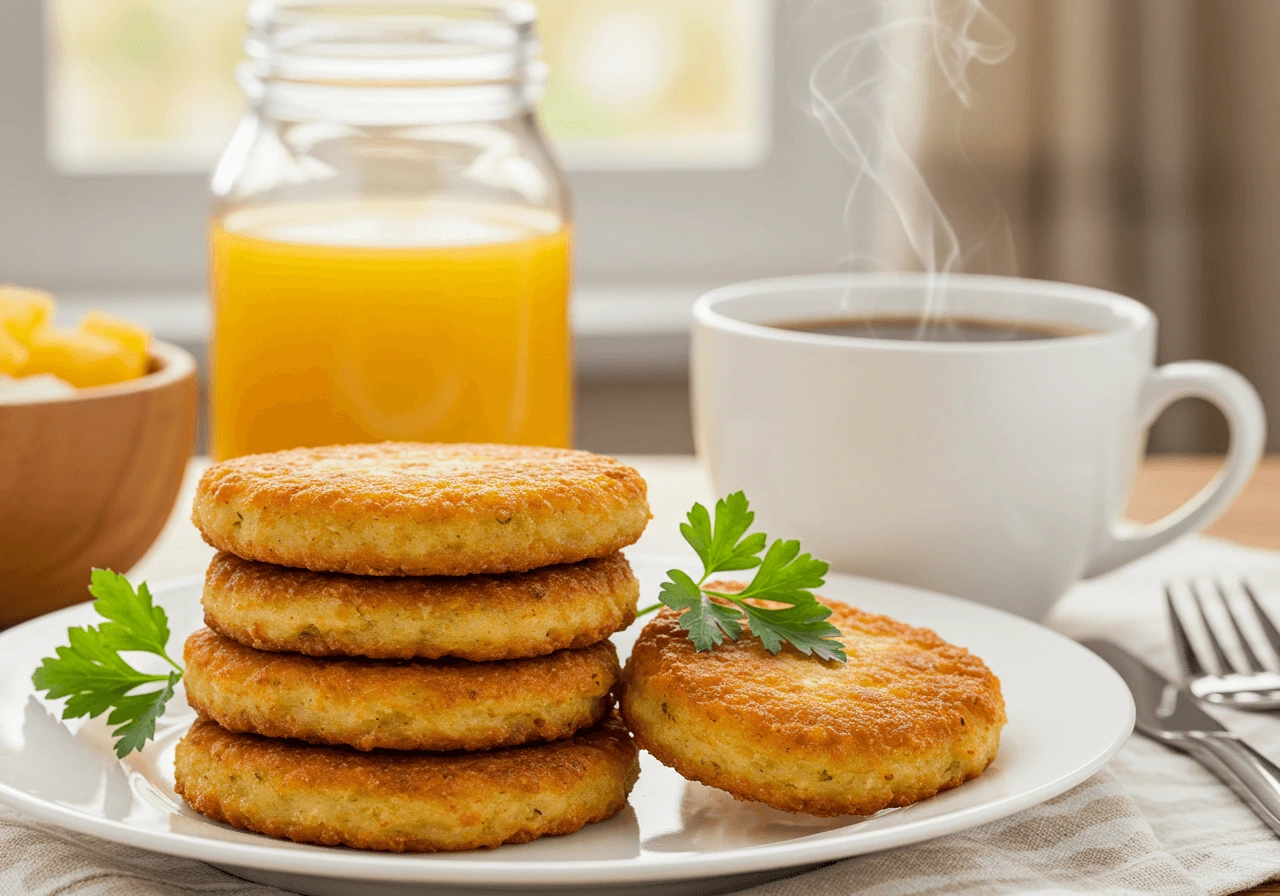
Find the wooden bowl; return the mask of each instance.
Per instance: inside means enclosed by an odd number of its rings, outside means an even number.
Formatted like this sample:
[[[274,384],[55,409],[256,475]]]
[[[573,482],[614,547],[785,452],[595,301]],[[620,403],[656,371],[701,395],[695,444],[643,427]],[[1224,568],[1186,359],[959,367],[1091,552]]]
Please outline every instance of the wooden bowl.
[[[195,361],[189,353],[171,344],[153,342],[151,373],[133,381],[88,389],[71,398],[0,406],[0,628],[88,599],[87,588],[91,567],[128,571],[150,547],[171,514],[194,445],[198,399]]]

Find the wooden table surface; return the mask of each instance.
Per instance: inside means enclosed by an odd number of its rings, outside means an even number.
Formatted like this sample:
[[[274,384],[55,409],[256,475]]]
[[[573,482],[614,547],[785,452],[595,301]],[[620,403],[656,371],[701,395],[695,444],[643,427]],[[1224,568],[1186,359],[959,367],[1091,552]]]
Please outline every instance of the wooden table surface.
[[[1245,545],[1280,551],[1280,456],[1271,456],[1264,461],[1245,490],[1230,509],[1206,532],[1211,535]],[[1222,463],[1218,457],[1165,456],[1148,459],[1139,473],[1131,500],[1129,516],[1141,522],[1151,522],[1175,509],[1211,479]],[[1250,896],[1280,896],[1280,881],[1274,881],[1247,891]]]
[[[1219,457],[1164,456],[1150,458],[1138,473],[1128,515],[1139,522],[1151,522],[1177,508],[1211,479],[1222,463]],[[1280,454],[1266,458],[1243,493],[1226,513],[1207,530],[1208,534],[1244,545],[1280,551]]]

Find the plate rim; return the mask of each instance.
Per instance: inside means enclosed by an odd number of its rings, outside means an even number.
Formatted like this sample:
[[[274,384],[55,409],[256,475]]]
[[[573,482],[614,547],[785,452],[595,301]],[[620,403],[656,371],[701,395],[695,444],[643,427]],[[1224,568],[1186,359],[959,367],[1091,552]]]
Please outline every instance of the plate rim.
[[[638,866],[632,858],[588,861],[533,861],[480,862],[457,857],[458,853],[400,854],[346,850],[329,853],[285,848],[273,841],[249,844],[228,842],[180,832],[146,830],[39,799],[0,781],[0,803],[42,822],[123,845],[216,865],[343,880],[499,887],[562,884],[570,878],[575,886],[645,883],[708,878],[819,864],[923,842],[1005,818],[1046,802],[1093,776],[1119,752],[1133,732],[1136,712],[1131,693],[1118,674],[1092,651],[1065,635],[1033,621],[999,609],[927,589],[844,573],[831,573],[854,584],[865,583],[947,603],[963,603],[984,612],[1039,629],[1078,652],[1084,662],[1093,662],[1126,698],[1126,720],[1115,728],[1105,748],[1069,773],[1018,794],[900,826],[811,840],[796,839],[705,854],[670,855],[659,867]],[[87,601],[33,619],[0,633],[0,639],[11,637],[33,624],[50,625],[57,616],[77,614],[92,604]],[[200,585],[204,579],[199,574],[163,580],[150,588],[154,597]],[[665,553],[633,552],[628,559],[677,566],[688,565],[689,558]],[[431,864],[431,860],[449,855],[450,861]]]

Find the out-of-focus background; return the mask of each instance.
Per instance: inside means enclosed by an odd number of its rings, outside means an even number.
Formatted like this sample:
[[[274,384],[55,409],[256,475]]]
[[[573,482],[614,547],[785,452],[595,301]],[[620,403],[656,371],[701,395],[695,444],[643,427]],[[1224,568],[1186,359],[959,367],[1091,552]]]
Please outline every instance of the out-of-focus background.
[[[577,442],[608,452],[690,452],[687,383],[688,308],[710,286],[747,278],[848,268],[913,266],[882,193],[850,189],[856,173],[816,119],[809,79],[816,65],[851,35],[884,33],[893,50],[877,55],[875,109],[914,160],[954,229],[963,255],[955,268],[1058,279],[1115,289],[1147,302],[1162,317],[1161,360],[1201,357],[1233,364],[1256,383],[1272,411],[1272,449],[1280,443],[1280,184],[1280,55],[1280,4],[1272,0],[989,0],[682,0],[539,0],[546,57],[554,72],[542,117],[570,172],[579,235],[574,313],[578,374]],[[0,7],[0,278],[58,291],[66,317],[94,304],[151,324],[159,335],[202,354],[210,320],[204,283],[209,172],[243,105],[231,72],[239,59],[245,0],[9,0]],[[967,105],[945,84],[946,52],[930,40],[929,22],[965,20],[1016,43],[1003,62],[969,65]],[[1212,450],[1224,445],[1220,422],[1199,408],[1186,406],[1162,419],[1154,439],[1157,450]],[[851,121],[874,149],[884,142],[875,125]]]
[[[986,7],[1014,33],[1018,48],[1003,64],[972,68],[973,106],[959,115],[950,94],[936,97],[915,151],[928,181],[970,246],[990,231],[992,197],[1006,216],[1013,253],[975,253],[965,267],[1099,286],[1139,298],[1160,316],[1160,359],[1208,358],[1236,367],[1256,385],[1270,412],[1270,450],[1280,448],[1280,57],[1280,4],[1271,0],[993,0]],[[1152,434],[1157,450],[1218,451],[1225,447],[1225,428],[1214,411],[1186,401],[1167,412]]]

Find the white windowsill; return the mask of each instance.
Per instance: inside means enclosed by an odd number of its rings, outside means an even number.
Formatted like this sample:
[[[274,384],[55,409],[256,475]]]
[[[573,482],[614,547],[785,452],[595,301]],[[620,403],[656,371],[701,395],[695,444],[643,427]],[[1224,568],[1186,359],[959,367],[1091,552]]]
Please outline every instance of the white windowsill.
[[[687,370],[691,307],[698,296],[718,283],[642,284],[581,285],[575,292],[572,315],[578,376],[588,380],[627,379],[663,379],[683,376]],[[104,293],[67,293],[59,296],[59,321],[70,325],[88,308],[100,308],[147,325],[158,338],[199,351],[207,342],[210,323],[210,309],[206,294],[193,292],[157,292],[130,294]]]

